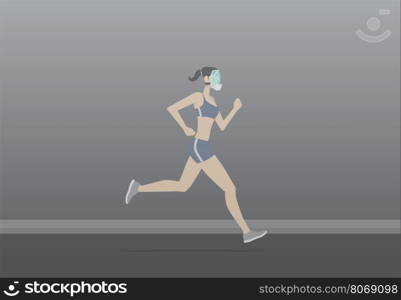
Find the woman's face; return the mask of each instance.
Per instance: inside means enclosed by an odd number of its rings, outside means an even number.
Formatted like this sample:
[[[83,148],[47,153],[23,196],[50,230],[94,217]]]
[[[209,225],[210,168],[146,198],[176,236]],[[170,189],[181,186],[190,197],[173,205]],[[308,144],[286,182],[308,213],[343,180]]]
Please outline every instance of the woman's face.
[[[208,79],[209,79],[210,84],[212,89],[217,90],[215,91],[220,91],[222,87],[221,73],[220,70],[213,70],[211,74]]]
[[[221,74],[220,70],[213,70],[210,76],[204,76],[204,83],[206,84],[210,84],[211,88],[217,91],[220,91],[222,87]]]

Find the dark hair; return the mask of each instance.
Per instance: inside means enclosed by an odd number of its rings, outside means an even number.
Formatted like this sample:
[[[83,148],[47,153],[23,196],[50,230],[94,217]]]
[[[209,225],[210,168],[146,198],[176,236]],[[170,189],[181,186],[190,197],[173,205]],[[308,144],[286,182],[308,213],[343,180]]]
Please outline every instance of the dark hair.
[[[199,69],[195,72],[195,73],[192,78],[189,75],[188,79],[191,81],[193,81],[197,80],[202,74],[202,79],[205,76],[210,76],[213,70],[217,70],[217,68],[213,67],[203,67]]]

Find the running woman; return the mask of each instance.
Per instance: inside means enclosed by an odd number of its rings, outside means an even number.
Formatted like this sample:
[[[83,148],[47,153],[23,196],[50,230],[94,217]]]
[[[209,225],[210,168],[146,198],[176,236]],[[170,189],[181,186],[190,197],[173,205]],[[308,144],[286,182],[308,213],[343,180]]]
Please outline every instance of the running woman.
[[[204,87],[203,92],[196,92],[168,107],[167,110],[175,120],[187,136],[194,136],[189,149],[189,156],[181,176],[180,180],[163,180],[143,185],[134,180],[131,181],[125,198],[125,203],[129,204],[136,193],[157,192],[186,192],[191,186],[199,174],[201,170],[218,186],[225,192],[225,200],[228,210],[243,232],[243,239],[244,243],[248,243],[262,237],[267,234],[267,230],[259,231],[254,231],[249,228],[242,215],[236,196],[236,187],[222,164],[216,156],[209,141],[212,128],[215,122],[221,131],[225,130],[228,125],[242,106],[240,98],[235,99],[232,110],[224,119],[220,112],[214,97],[210,96],[211,89],[218,91],[222,89],[221,76],[221,71],[214,67],[203,67],[195,72],[194,76],[189,78],[190,81],[195,81],[201,76],[204,82]],[[186,125],[179,111],[189,106],[193,106],[197,112],[197,132]]]

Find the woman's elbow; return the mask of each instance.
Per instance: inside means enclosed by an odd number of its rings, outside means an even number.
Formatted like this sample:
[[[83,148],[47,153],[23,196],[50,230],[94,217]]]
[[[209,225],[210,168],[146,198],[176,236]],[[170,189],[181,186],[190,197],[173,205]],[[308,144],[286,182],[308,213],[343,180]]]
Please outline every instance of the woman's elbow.
[[[165,109],[171,114],[173,114],[175,110],[173,106],[169,105],[171,106],[169,106]]]
[[[220,131],[224,131],[226,129],[226,125],[221,125],[219,126],[218,126],[220,130]]]

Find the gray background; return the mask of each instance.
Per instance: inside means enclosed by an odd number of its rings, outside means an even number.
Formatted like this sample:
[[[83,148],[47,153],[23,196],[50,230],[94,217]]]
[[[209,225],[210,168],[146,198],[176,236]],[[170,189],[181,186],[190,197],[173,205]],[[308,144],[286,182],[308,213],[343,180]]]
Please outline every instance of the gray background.
[[[224,115],[229,111],[236,96],[242,99],[244,107],[224,133],[214,132],[212,139],[216,152],[237,184],[240,203],[247,219],[398,219],[400,215],[400,64],[399,0],[339,0],[203,1],[40,0],[5,0],[1,2],[2,33],[0,50],[2,91],[1,104],[1,218],[6,219],[83,219],[193,219],[229,218],[222,194],[203,174],[187,193],[140,194],[131,207],[123,206],[123,199],[129,180],[133,177],[144,183],[165,178],[177,179],[186,160],[189,141],[165,110],[168,105],[201,88],[201,82],[190,83],[186,78],[202,65],[217,66],[222,69],[224,88],[216,97]],[[359,28],[366,30],[365,23],[370,16],[378,16],[383,23],[383,30],[389,28],[394,34],[382,44],[369,44],[358,39],[353,32]],[[195,113],[189,108],[184,115],[189,124],[194,124]],[[377,11],[382,8],[392,9],[391,16],[379,16]]]

